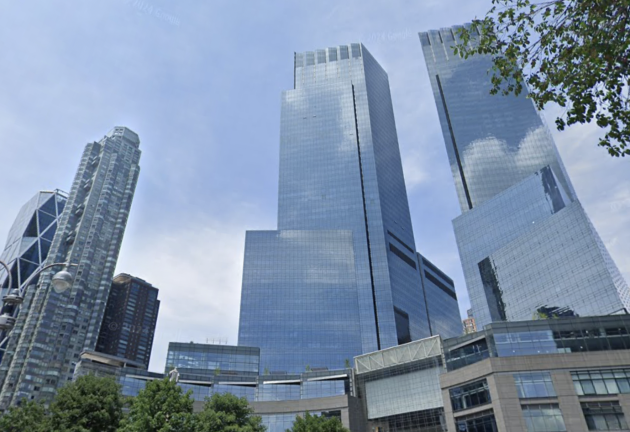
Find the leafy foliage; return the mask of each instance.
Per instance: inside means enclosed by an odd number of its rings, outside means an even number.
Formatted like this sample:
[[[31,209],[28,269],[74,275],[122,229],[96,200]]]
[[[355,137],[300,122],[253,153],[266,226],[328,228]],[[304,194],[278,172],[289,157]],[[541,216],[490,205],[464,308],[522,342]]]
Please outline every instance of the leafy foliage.
[[[195,432],[196,419],[193,414],[193,401],[190,391],[184,394],[182,389],[176,383],[166,378],[148,382],[145,388],[139,392],[138,396],[130,401],[130,410],[128,416],[123,420],[120,432]]]
[[[292,429],[287,430],[287,432],[349,432],[349,430],[343,426],[341,422],[338,418],[334,417],[329,418],[321,416],[316,416],[312,415],[307,412],[304,417],[297,417],[293,425]]]
[[[239,398],[231,394],[214,394],[211,398],[206,400],[203,411],[197,415],[198,421],[197,432],[263,432],[267,429],[262,425],[262,421],[261,417],[252,415],[254,411],[249,407],[246,398]]]
[[[42,404],[30,401],[18,407],[12,407],[0,417],[0,432],[47,432],[51,430],[49,426],[46,410]]]
[[[59,432],[115,432],[123,415],[122,409],[123,403],[119,385],[111,378],[105,378],[90,375],[82,377],[60,389],[50,407],[50,429]]]
[[[465,57],[477,54],[490,54],[493,58],[492,94],[522,93],[524,82],[529,88],[529,96],[540,110],[549,102],[556,103],[565,109],[563,114],[555,120],[559,130],[577,123],[589,123],[593,121],[607,132],[599,143],[613,156],[630,156],[630,111],[629,98],[630,76],[630,0],[549,0],[537,2],[533,0],[492,0],[493,6],[484,18],[474,20],[471,26],[458,30],[462,41],[456,45],[455,52]]]

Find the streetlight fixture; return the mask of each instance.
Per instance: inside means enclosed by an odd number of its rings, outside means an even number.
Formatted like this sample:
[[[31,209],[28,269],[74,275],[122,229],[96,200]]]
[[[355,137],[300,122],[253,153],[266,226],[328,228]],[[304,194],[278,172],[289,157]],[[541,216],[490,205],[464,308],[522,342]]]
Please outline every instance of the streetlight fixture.
[[[12,288],[13,283],[10,268],[4,261],[0,260],[0,264],[7,272],[8,282],[8,292],[2,299],[4,304],[1,309],[0,318],[0,332],[5,332],[4,337],[0,342],[0,350],[5,350],[3,347],[8,339],[8,335],[15,325],[20,308],[20,306],[24,301],[26,290],[33,279],[47,269],[57,266],[63,266],[64,270],[57,272],[52,278],[51,282],[56,293],[63,293],[73,285],[74,277],[65,269],[72,266],[77,266],[77,264],[63,263],[55,263],[44,266],[34,272],[17,288]]]

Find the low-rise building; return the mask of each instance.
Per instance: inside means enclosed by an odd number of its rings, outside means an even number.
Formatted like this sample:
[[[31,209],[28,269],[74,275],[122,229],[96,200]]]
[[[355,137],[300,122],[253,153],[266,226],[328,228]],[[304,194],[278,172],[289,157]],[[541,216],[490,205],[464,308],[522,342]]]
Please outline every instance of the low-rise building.
[[[353,432],[432,432],[445,431],[468,432],[534,432],[612,430],[629,430],[630,408],[630,315],[495,323],[487,325],[482,331],[444,340],[436,336],[356,357],[353,369],[306,371],[300,374],[259,373],[258,348],[217,345],[170,343],[165,374],[146,372],[140,363],[92,352],[84,352],[75,374],[90,373],[115,375],[121,384],[125,395],[134,396],[152,379],[161,379],[176,367],[179,373],[179,384],[185,390],[192,390],[196,410],[202,410],[204,399],[215,393],[229,392],[246,398],[270,432],[282,432],[291,427],[297,415],[307,413],[337,417]]]
[[[629,430],[630,408],[630,315],[497,323],[486,326],[483,331],[443,342],[447,372],[440,377],[440,381],[448,430],[467,432],[486,431],[532,432],[549,431]]]

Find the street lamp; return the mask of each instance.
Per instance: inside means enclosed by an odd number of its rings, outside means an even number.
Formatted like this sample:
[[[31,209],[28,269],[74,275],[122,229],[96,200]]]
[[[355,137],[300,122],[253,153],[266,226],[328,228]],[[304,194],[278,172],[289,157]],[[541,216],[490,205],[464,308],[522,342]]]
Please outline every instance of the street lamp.
[[[4,338],[0,341],[0,350],[4,350],[4,346],[8,338],[8,334],[13,328],[16,322],[20,307],[24,300],[26,290],[32,280],[44,271],[55,266],[63,266],[64,270],[57,272],[52,278],[51,282],[56,293],[63,293],[72,286],[74,278],[65,268],[72,266],[76,266],[76,264],[64,263],[55,263],[44,266],[32,273],[22,285],[17,288],[12,288],[13,283],[10,268],[4,261],[0,260],[0,266],[4,267],[7,272],[8,278],[8,293],[2,298],[3,304],[0,316],[0,331],[5,332]]]

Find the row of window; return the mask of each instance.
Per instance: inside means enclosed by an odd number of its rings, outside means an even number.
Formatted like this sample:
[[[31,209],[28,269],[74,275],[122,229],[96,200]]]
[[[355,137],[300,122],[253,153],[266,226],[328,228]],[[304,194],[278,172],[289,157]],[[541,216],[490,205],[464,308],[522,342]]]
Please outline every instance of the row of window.
[[[589,431],[604,431],[627,430],[628,425],[618,402],[592,402],[581,404],[583,414]],[[526,426],[528,432],[563,432],[567,431],[563,416],[557,404],[541,404],[539,405],[522,405],[522,411]],[[456,423],[458,432],[497,432],[495,417],[492,410],[488,410],[479,413],[458,417]]]
[[[626,393],[630,393],[630,369],[622,369],[618,370],[596,371],[583,371],[571,373],[576,391],[578,395],[602,395]]]
[[[618,369],[614,370],[600,370],[571,372],[577,395],[597,395],[630,394],[630,369]],[[550,372],[538,371],[536,372],[526,372],[513,374],[519,398],[540,398],[557,397],[553,384]],[[487,403],[491,401],[486,379],[454,388],[449,390],[453,411],[462,410]]]

